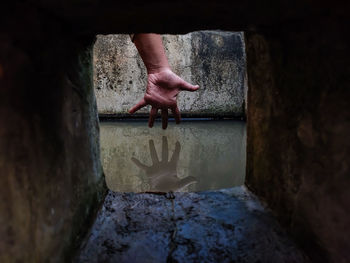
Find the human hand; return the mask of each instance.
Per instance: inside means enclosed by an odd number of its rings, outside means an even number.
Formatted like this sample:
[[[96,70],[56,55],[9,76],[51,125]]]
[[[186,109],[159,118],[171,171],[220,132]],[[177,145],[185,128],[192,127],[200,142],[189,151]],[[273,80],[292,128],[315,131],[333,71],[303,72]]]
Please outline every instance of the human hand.
[[[160,192],[164,192],[175,191],[180,189],[184,187],[197,181],[195,177],[189,176],[182,179],[178,178],[177,172],[177,168],[181,147],[179,142],[176,141],[175,150],[169,162],[168,159],[168,143],[167,138],[163,135],[162,142],[162,159],[163,160],[159,161],[155,148],[153,140],[150,140],[149,143],[150,153],[152,161],[152,165],[150,166],[143,164],[136,158],[131,158],[132,161],[141,169],[145,171],[149,181],[150,187],[150,191]]]
[[[168,108],[172,111],[177,124],[179,124],[181,119],[180,112],[177,106],[177,101],[176,101],[178,93],[183,90],[192,92],[199,89],[198,85],[194,86],[185,81],[173,72],[172,72],[170,68],[160,70],[159,72],[153,72],[148,74],[148,78],[147,89],[145,94],[143,98],[133,107],[129,111],[131,114],[142,108],[148,104],[152,106],[150,113],[149,120],[148,124],[150,128],[153,127],[154,121],[157,115],[158,110],[161,109],[162,123],[162,128],[166,130],[168,123]]]

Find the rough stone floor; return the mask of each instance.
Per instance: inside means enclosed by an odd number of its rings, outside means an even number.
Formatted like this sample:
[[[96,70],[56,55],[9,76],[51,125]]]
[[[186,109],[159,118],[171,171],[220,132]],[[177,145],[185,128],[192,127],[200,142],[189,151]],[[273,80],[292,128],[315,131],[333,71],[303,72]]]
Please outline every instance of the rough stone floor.
[[[78,255],[75,262],[255,262],[308,262],[306,258],[296,247],[268,212],[264,209],[256,198],[243,187],[237,187],[229,189],[217,191],[194,193],[142,194],[109,192],[93,226]]]

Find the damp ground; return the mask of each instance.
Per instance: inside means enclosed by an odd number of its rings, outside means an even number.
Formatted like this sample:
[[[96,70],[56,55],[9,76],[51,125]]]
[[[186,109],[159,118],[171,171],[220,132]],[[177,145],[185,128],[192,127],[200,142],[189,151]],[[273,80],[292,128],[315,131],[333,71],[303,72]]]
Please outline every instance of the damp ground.
[[[163,194],[145,193],[121,193],[109,192],[93,226],[85,241],[75,262],[124,262],[128,263],[163,262],[231,262],[264,263],[279,262],[298,263],[309,262],[300,250],[294,244],[272,216],[248,190],[241,186],[228,189],[195,193],[184,192]]]

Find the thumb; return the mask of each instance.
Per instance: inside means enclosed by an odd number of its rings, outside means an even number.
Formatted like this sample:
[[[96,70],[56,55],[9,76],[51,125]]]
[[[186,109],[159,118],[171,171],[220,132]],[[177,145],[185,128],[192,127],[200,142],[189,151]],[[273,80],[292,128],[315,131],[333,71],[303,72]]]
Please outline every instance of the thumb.
[[[183,81],[180,86],[181,86],[182,91],[183,90],[190,91],[192,92],[195,91],[199,89],[199,85],[193,85],[185,81]]]
[[[198,181],[195,177],[191,176],[188,176],[188,177],[181,179],[177,184],[178,188],[180,189],[185,187],[191,184],[198,182]]]

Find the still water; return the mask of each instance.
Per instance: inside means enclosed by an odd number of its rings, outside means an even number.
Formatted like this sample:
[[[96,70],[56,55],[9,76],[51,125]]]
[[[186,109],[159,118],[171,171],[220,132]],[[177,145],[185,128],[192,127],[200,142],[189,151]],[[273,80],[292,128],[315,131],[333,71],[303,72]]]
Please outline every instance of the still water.
[[[219,189],[242,185],[245,177],[246,139],[246,127],[245,122],[237,121],[185,121],[178,125],[170,122],[167,130],[162,130],[158,122],[153,129],[147,128],[147,122],[141,121],[120,121],[116,122],[101,122],[101,157],[108,188],[113,191],[120,192],[162,192],[175,191],[190,192]]]

